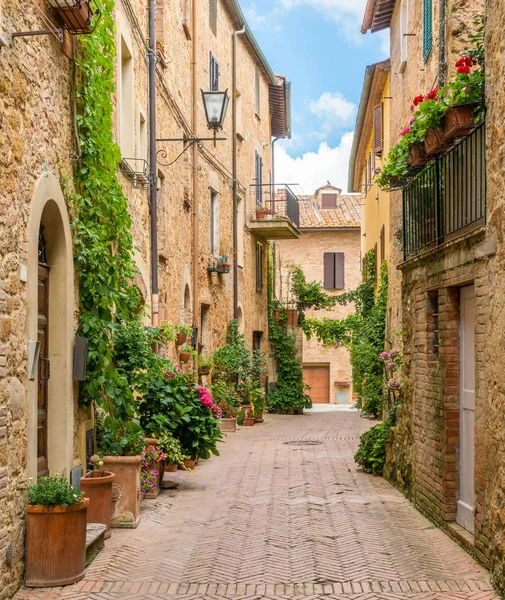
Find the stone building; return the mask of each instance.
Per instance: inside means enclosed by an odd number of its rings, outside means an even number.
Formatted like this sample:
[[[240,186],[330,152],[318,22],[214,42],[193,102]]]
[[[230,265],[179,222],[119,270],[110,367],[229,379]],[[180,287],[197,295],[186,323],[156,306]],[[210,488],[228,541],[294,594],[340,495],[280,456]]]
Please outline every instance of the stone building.
[[[490,293],[495,284],[497,240],[497,221],[486,204],[487,198],[498,198],[500,193],[486,194],[486,161],[485,126],[479,126],[410,180],[403,190],[391,193],[390,218],[390,313],[393,332],[401,332],[404,386],[402,403],[388,449],[386,475],[407,493],[415,505],[486,564],[504,559],[492,554],[490,537],[499,520],[496,506],[490,500],[501,496],[498,487],[495,436],[490,427],[503,431],[503,421],[490,421],[490,415],[496,412],[495,396],[490,391],[491,379],[488,364],[490,353],[489,336],[498,331],[492,320]],[[468,41],[476,19],[484,14],[482,0],[452,1],[443,3],[384,0],[368,0],[362,32],[390,28],[391,46],[391,145],[397,142],[401,131],[409,122],[413,98],[443,84],[455,73],[454,65]],[[495,544],[503,550],[501,533],[495,535]],[[403,237],[403,249],[394,243],[397,237]],[[495,65],[497,77],[500,72],[499,57]],[[495,123],[501,122],[495,110]]]
[[[251,345],[267,337],[266,260],[268,240],[276,236],[257,217],[256,208],[264,204],[267,197],[255,193],[257,183],[271,183],[271,138],[289,135],[289,83],[275,76],[251,32],[236,1],[157,3],[156,15],[157,59],[155,76],[157,138],[210,138],[200,90],[234,90],[221,136],[227,140],[215,142],[158,142],[158,165],[150,164],[150,127],[148,79],[149,4],[138,0],[117,0],[114,10],[116,52],[113,133],[122,154],[117,176],[128,202],[138,273],[135,282],[145,301],[145,323],[187,323],[195,328],[194,343],[205,352],[221,345],[228,320],[237,315]],[[76,140],[75,71],[73,56],[80,50],[79,36],[62,29],[58,15],[48,9],[49,0],[0,2],[0,270],[0,598],[9,598],[23,579],[25,493],[30,480],[55,471],[77,482],[92,449],[94,419],[90,410],[77,407],[78,385],[73,376],[75,338],[79,305],[78,286],[74,272],[72,227],[63,187],[73,188],[73,171],[79,148]],[[157,238],[152,237],[152,187],[157,189]],[[298,236],[297,229],[287,217],[277,217],[277,228]],[[216,266],[222,254],[237,268],[221,274]],[[46,29],[46,35],[15,36]],[[159,276],[159,290],[154,290],[153,273]],[[175,346],[164,351],[177,360]],[[175,161],[187,144],[191,146]]]
[[[360,207],[358,195],[341,195],[341,190],[331,185],[327,185],[318,189],[313,196],[299,196],[300,218],[300,238],[296,240],[279,240],[274,244],[275,267],[275,297],[284,305],[294,308],[296,302],[290,288],[290,265],[296,265],[302,268],[307,281],[321,281],[329,293],[336,294],[355,289],[361,281],[360,226]],[[311,387],[309,393],[314,403],[328,403],[353,404],[352,375],[348,349],[320,343],[314,338],[308,340],[300,333],[300,351],[305,383]],[[305,310],[305,317],[342,319],[352,312],[352,307],[338,305],[328,311]]]
[[[389,257],[390,236],[389,219],[389,192],[381,190],[374,181],[374,177],[381,167],[390,147],[390,61],[386,60],[367,67],[359,106],[349,167],[349,191],[361,193],[361,251],[363,258],[369,250],[374,250],[378,266]]]

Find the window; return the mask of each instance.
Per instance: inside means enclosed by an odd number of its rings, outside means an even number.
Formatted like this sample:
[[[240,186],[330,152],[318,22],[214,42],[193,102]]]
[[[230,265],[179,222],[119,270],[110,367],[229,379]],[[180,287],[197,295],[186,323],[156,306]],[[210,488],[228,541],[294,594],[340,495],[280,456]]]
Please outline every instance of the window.
[[[238,196],[237,207],[237,241],[238,245],[237,252],[237,262],[239,266],[243,266],[244,262],[245,252],[244,245],[245,213],[245,206],[244,199]]]
[[[209,25],[211,29],[216,36],[217,33],[217,0],[209,0]]]
[[[133,76],[133,60],[132,55],[123,36],[121,36],[121,41],[120,50],[121,54],[120,59],[120,91],[121,95],[120,106],[120,145],[123,158],[134,158],[134,99]]]
[[[373,111],[373,154],[381,154],[383,150],[383,102],[374,106]]]
[[[433,23],[432,4],[432,0],[423,0],[423,57],[424,61],[426,61],[430,53],[432,46],[432,35]]]
[[[256,150],[255,155],[255,174],[256,196],[256,205],[260,207],[262,206],[262,158]]]
[[[210,52],[209,66],[210,80],[210,91],[219,91],[219,77],[220,73],[219,69],[219,65],[217,61],[212,52]]]
[[[329,253],[324,253],[324,287],[328,289],[345,289],[345,274],[344,270],[345,254],[340,252],[333,252]]]
[[[337,197],[337,193],[324,193],[321,197],[321,208],[325,209],[326,208],[336,208]]]
[[[255,113],[259,118],[260,114],[260,111],[261,107],[260,103],[261,99],[260,78],[260,72],[258,68],[256,66],[255,73]]]
[[[439,290],[428,291],[427,306],[427,322],[428,344],[428,350],[432,360],[435,360],[439,352]]]
[[[408,54],[408,0],[402,0],[400,10],[400,58],[401,56],[400,65],[400,72],[405,71]]]
[[[264,249],[261,243],[257,242],[256,247],[256,291],[262,292],[263,288],[263,279],[264,279],[263,275]]]
[[[211,235],[210,244],[210,251],[212,255],[216,256],[219,252],[219,206],[218,195],[215,191],[211,190],[210,195],[210,237]]]
[[[147,160],[147,125],[145,117],[143,113],[139,112],[138,147],[138,154],[137,158]]]
[[[253,331],[253,334],[252,349],[257,351],[261,351],[261,344],[263,333],[262,331]]]
[[[380,231],[380,262],[382,265],[382,261],[386,259],[385,252],[385,226],[383,225]]]

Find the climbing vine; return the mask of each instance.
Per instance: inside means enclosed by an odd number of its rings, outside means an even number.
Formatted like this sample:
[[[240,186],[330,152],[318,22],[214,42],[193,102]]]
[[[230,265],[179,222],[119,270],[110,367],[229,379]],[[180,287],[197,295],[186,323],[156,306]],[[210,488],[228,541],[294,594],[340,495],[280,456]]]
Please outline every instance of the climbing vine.
[[[140,293],[132,283],[136,270],[133,258],[133,245],[128,204],[117,178],[117,166],[121,160],[120,151],[113,138],[113,116],[112,96],[115,88],[114,75],[116,48],[113,16],[114,0],[98,0],[102,17],[93,34],[82,37],[76,61],[78,72],[77,103],[78,109],[77,120],[79,141],[81,154],[74,171],[75,192],[71,196],[75,251],[75,264],[79,282],[80,313],[79,318],[79,332],[88,339],[87,379],[80,388],[80,402],[85,405],[94,403],[106,411],[117,428],[129,423],[134,414],[134,402],[130,372],[118,367],[116,363],[114,337],[123,325],[140,321]]]
[[[353,375],[353,385],[357,398],[357,407],[367,414],[377,416],[381,413],[383,402],[383,367],[379,356],[384,347],[388,282],[387,275],[387,264],[384,260],[380,270],[380,279],[377,294],[375,290],[376,282],[375,252],[371,250],[365,256],[363,281],[356,289],[334,297],[336,303],[343,305],[354,303],[355,312],[340,320],[328,318],[318,319],[313,318],[304,320],[301,327],[309,340],[314,334],[319,341],[349,348]]]
[[[272,346],[277,372],[277,380],[275,388],[269,391],[268,398],[268,410],[276,412],[285,412],[312,407],[310,396],[306,393],[302,366],[297,356],[297,348],[294,340],[289,334],[287,328],[287,310],[283,307],[273,307],[273,264],[270,256],[268,276],[269,320],[269,338]]]

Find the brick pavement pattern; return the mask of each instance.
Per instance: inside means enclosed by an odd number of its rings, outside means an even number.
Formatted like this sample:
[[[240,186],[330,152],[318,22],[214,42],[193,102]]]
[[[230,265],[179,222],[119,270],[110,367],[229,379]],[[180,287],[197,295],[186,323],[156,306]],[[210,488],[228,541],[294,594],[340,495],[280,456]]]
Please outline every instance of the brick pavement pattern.
[[[352,459],[360,436],[371,424],[354,412],[335,412],[293,416],[267,415],[265,423],[229,435],[219,457],[198,463],[196,471],[166,474],[181,484],[175,492],[163,491],[157,499],[143,501],[142,522],[136,530],[114,530],[104,549],[89,567],[84,580],[70,587],[35,590],[21,589],[15,600],[105,600],[109,599],[192,600],[287,599],[398,600],[489,600],[497,598],[491,587],[486,570],[419,513],[384,479],[360,473]]]

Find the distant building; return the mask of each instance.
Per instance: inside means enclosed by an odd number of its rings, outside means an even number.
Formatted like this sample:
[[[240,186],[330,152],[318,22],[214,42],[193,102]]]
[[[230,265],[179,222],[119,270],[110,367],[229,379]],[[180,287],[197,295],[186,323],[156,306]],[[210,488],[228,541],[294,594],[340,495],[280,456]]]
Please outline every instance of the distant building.
[[[290,265],[295,264],[301,267],[308,281],[320,281],[331,294],[338,294],[356,288],[361,281],[360,260],[360,197],[356,195],[341,195],[341,190],[328,184],[318,189],[313,196],[299,196],[300,223],[299,228],[301,234],[299,240],[276,240],[274,247],[275,275],[275,297],[289,306],[294,300],[290,288]],[[314,338],[307,340],[304,335],[300,342],[301,358],[305,381],[311,388],[310,393],[313,403],[330,403],[349,404],[353,403],[352,384],[352,373],[348,350],[320,343]],[[306,310],[306,316],[321,318],[325,316],[340,319],[353,311],[352,306],[338,306],[330,311]]]

